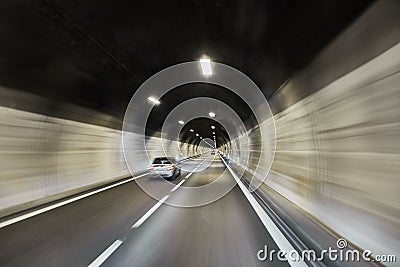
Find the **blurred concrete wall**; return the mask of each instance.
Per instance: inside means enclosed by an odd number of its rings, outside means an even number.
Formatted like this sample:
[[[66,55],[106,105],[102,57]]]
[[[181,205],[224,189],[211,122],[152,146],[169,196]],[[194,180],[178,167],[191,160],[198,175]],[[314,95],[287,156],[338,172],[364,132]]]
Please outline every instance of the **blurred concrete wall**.
[[[287,179],[286,186],[297,193],[306,196],[316,192],[330,197],[334,197],[349,204],[365,208],[385,216],[394,217],[400,221],[400,211],[398,205],[400,198],[400,160],[400,45],[397,45],[375,59],[341,78],[318,92],[298,102],[275,116],[277,133],[277,149],[272,170],[291,178]]]
[[[122,149],[122,131],[105,127],[52,117],[5,107],[0,107],[0,200],[0,212],[1,216],[75,193],[118,179],[129,176]],[[195,150],[187,145],[167,140],[161,141],[160,137],[146,137],[133,133],[127,133],[135,145],[129,149],[135,150],[134,157],[128,160],[133,160],[135,168],[131,171],[138,173],[145,171],[153,157],[166,155],[181,158],[186,156],[185,152],[190,151],[192,156]],[[147,152],[142,149],[136,149],[140,142],[146,142]],[[183,153],[178,152],[180,146]]]
[[[275,112],[276,136],[276,152],[270,175],[266,179],[266,184],[340,235],[362,248],[383,254],[392,253],[399,255],[400,241],[400,155],[400,26],[400,1],[379,1],[350,27],[339,36],[308,66],[285,83],[271,99],[272,108]],[[247,132],[250,139],[248,149],[252,150],[250,161],[247,165],[251,172],[259,175],[255,168],[258,164],[262,166],[264,161],[258,157],[261,141],[266,142],[260,135],[259,127]],[[241,158],[240,165],[247,166]]]
[[[386,241],[380,251],[387,251],[387,247],[399,248],[399,233],[392,228],[400,225],[400,209],[398,205],[400,199],[400,45],[397,45],[375,59],[341,78],[314,94],[302,100],[276,115],[277,148],[271,174],[266,183],[295,203],[311,213],[320,220],[362,247],[367,248],[377,245],[376,239],[378,236]],[[344,218],[330,216],[334,214],[344,214],[339,209],[353,210],[350,217],[346,216],[345,225],[341,224]],[[364,211],[358,214],[352,209],[355,207]],[[359,227],[370,223],[370,227]],[[327,199],[330,203],[324,207]],[[333,199],[337,205],[331,205]]]

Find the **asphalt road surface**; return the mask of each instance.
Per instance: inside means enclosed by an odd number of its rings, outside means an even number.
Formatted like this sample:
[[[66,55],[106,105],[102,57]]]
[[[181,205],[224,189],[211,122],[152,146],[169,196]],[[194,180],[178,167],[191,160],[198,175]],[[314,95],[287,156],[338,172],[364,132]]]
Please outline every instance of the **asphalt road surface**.
[[[101,192],[0,229],[0,266],[86,266],[102,262],[102,266],[289,266],[284,262],[262,262],[257,259],[257,252],[266,245],[271,249],[279,250],[277,246],[238,186],[234,187],[230,192],[220,199],[210,204],[193,208],[182,208],[160,203],[145,193],[136,183],[132,181]],[[222,174],[225,179],[233,179],[219,158],[215,157],[209,166],[201,166],[209,161],[203,157],[187,161],[182,165],[184,170],[180,178],[172,181],[176,185],[192,187],[205,185],[212,182]],[[159,177],[147,176],[140,178],[151,183],[160,183]],[[181,188],[177,187],[170,197],[184,197]],[[132,228],[132,225],[143,219],[139,226]],[[192,171],[198,166],[197,172]]]

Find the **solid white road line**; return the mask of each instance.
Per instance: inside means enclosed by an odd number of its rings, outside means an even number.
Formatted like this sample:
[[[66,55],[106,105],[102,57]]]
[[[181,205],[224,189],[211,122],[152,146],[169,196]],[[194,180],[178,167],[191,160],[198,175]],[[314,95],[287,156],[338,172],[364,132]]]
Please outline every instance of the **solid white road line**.
[[[114,251],[123,243],[121,240],[117,240],[112,244],[89,265],[87,266],[90,267],[99,267]]]
[[[225,165],[237,182],[237,183],[245,196],[251,205],[262,222],[269,233],[280,249],[285,251],[288,253],[295,250],[294,248],[271,219],[254,197],[240,180],[239,178],[233,171],[226,163],[222,156],[221,158]],[[308,265],[305,262],[301,261],[294,261],[288,257],[287,259],[289,264],[292,266],[301,266],[303,267]]]
[[[185,181],[185,179],[184,179],[179,183],[171,190],[169,191],[172,192],[173,192],[177,190]]]
[[[87,193],[55,204],[36,210],[22,215],[5,221],[0,223],[0,228],[2,228],[15,223],[29,218],[40,214],[51,210],[68,204],[87,197],[112,188],[132,181],[134,180],[142,177],[148,175],[148,173],[147,173],[140,175],[108,186]]]
[[[190,173],[185,177],[186,179],[190,177],[193,173],[192,171],[191,173]]]
[[[137,228],[147,219],[159,208],[162,204],[163,203],[168,199],[169,195],[166,195],[160,200],[148,211],[130,228]]]

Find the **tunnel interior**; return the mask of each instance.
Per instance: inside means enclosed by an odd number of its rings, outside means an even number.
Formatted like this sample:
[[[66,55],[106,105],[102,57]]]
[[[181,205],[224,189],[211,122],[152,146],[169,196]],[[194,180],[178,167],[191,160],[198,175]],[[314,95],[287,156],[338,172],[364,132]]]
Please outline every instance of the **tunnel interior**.
[[[217,148],[226,144],[229,143],[230,139],[228,134],[226,130],[218,121],[208,118],[198,118],[190,121],[183,127],[180,133],[179,137],[180,143],[187,143],[195,146],[199,145],[202,139],[207,139],[212,141],[212,147]],[[213,130],[212,126],[215,127]]]
[[[153,132],[160,132],[163,123],[168,115],[175,107],[181,103],[194,98],[207,97],[215,99],[227,105],[236,111],[241,120],[245,125],[247,130],[256,126],[257,122],[252,111],[246,102],[243,101],[240,96],[228,89],[218,85],[207,83],[192,83],[179,86],[169,91],[158,100],[162,103],[153,107],[146,124],[146,135],[152,135]],[[208,112],[214,112],[218,120],[218,107],[213,107],[201,106],[204,117],[210,117]],[[206,136],[211,137],[205,124],[203,128],[199,123],[196,128],[200,131],[200,136]],[[220,118],[219,119],[227,120],[230,118]]]
[[[258,1],[140,1],[4,0],[0,4],[0,234],[0,266],[98,266],[104,254],[110,253],[103,266],[161,265],[168,266],[259,266],[266,265],[257,259],[257,252],[265,245],[277,251],[289,245],[298,252],[314,249],[318,252],[327,247],[338,248],[339,240],[346,241],[344,250],[373,250],[373,262],[346,262],[346,266],[374,266],[378,255],[400,255],[399,172],[400,134],[400,0],[309,1],[276,0]],[[158,82],[151,80],[158,74],[186,66],[195,79],[189,81],[177,75]],[[162,168],[169,176],[152,173],[150,167],[156,157],[168,157],[173,161]],[[184,82],[161,94],[155,88],[167,89],[180,77]],[[324,266],[341,266],[342,262],[326,260]],[[204,60],[208,60],[212,75],[202,69]],[[224,85],[221,78],[236,85],[235,90]],[[397,266],[395,262],[384,262],[391,266]]]
[[[65,118],[78,119],[70,113],[59,111],[57,107],[63,105],[74,105],[103,113],[121,122],[128,102],[134,91],[150,76],[171,64],[196,60],[205,54],[214,60],[236,67],[249,74],[262,90],[268,100],[290,74],[295,72],[306,64],[341,31],[369,6],[374,1],[356,0],[350,5],[341,1],[330,1],[326,3],[314,1],[304,4],[299,1],[292,5],[289,1],[243,2],[216,2],[209,5],[188,2],[182,5],[159,2],[154,9],[153,3],[120,3],[116,6],[110,2],[99,5],[93,2],[39,0],[31,1],[27,0],[17,1],[8,0],[1,3],[2,37],[1,50],[8,53],[1,53],[1,85],[7,87],[45,97],[58,104],[47,107],[37,107],[16,98],[13,104],[19,108]],[[109,123],[107,127],[120,128],[120,123]],[[81,116],[80,121],[92,123],[91,119]],[[217,21],[228,21],[233,23],[220,23],[216,26]],[[107,124],[101,120],[96,120],[97,124]],[[164,10],[172,12],[167,17]],[[252,27],[253,24],[265,26]],[[112,16],[115,11],[119,16]],[[184,25],[192,25],[185,29]]]

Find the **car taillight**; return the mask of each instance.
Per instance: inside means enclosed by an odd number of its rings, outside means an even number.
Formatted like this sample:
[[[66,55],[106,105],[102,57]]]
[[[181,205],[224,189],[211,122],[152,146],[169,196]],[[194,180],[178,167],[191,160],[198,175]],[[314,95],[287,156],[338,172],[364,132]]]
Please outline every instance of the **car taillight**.
[[[154,168],[154,166],[150,166],[146,169],[151,170],[155,169]]]
[[[174,170],[176,168],[172,165],[171,165],[169,166],[168,167],[169,170]]]

